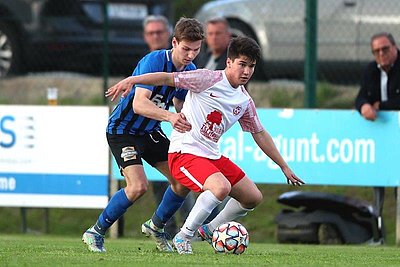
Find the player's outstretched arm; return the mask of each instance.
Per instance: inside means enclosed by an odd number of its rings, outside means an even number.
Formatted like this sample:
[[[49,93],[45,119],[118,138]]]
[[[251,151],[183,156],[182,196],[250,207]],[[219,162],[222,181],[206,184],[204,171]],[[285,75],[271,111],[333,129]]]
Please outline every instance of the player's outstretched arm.
[[[198,70],[179,72],[174,73],[175,86],[184,89],[189,90],[196,93],[199,93],[211,87],[216,83],[222,80],[223,76],[222,71],[215,71],[204,69],[198,69]]]
[[[120,93],[122,98],[123,97],[129,94],[129,93],[135,84],[139,84],[154,85],[154,86],[161,85],[175,86],[174,77],[173,73],[161,72],[156,72],[154,73],[148,73],[136,76],[131,76],[124,79],[108,89],[105,93],[106,97],[111,97],[111,101],[115,100],[115,99]]]
[[[106,97],[111,97],[112,102],[120,93],[123,98],[129,93],[135,84],[158,85],[163,85],[174,86],[195,92],[200,92],[210,87],[222,79],[222,71],[214,71],[203,69],[198,70],[170,73],[162,72],[148,73],[136,76],[130,76],[119,82],[110,88],[105,93]]]
[[[256,133],[252,133],[253,138],[257,144],[265,154],[273,160],[281,169],[287,179],[287,183],[289,184],[301,186],[303,184],[305,184],[305,182],[295,175],[295,174],[289,167],[279,152],[274,143],[272,138],[267,131],[263,130],[263,131]]]

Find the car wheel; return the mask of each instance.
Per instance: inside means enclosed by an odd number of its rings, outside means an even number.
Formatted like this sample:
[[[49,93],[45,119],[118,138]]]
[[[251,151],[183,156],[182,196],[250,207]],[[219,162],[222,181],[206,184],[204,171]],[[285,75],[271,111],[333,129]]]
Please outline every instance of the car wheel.
[[[301,225],[294,227],[293,228],[282,225],[278,225],[276,231],[276,236],[278,243],[302,243],[317,244],[318,242],[318,224],[309,224],[307,225]]]
[[[236,20],[228,20],[231,30],[232,36],[234,37],[241,36],[245,36],[249,37],[253,39],[258,43],[259,43],[257,38],[252,29],[247,25],[243,22]],[[262,57],[259,62],[257,64],[254,75],[254,79],[263,80],[267,79],[267,77],[263,69],[263,66]]]
[[[12,73],[17,73],[20,69],[20,51],[15,31],[13,29],[10,25],[2,22],[0,22],[0,78],[8,75]]]
[[[343,242],[340,234],[338,230],[335,225],[325,223],[321,223],[318,229],[318,239],[320,244],[342,244]]]

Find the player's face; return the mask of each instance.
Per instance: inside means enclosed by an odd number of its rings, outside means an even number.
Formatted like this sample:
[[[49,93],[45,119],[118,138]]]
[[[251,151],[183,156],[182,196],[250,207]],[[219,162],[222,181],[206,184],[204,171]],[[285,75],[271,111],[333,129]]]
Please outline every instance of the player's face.
[[[226,74],[229,81],[232,86],[236,88],[240,85],[243,85],[247,83],[253,75],[256,63],[256,61],[252,61],[248,58],[242,55],[232,61],[229,57],[227,60],[227,63]]]
[[[178,42],[174,37],[172,41],[173,49],[173,60],[174,64],[177,69],[180,69],[189,64],[195,59],[198,54],[199,54],[202,42],[201,40],[192,42],[184,40]]]

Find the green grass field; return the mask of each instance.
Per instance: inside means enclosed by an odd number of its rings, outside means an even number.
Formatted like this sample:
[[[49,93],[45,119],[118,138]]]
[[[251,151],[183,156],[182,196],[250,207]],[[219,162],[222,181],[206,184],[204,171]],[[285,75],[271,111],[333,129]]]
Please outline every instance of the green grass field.
[[[151,190],[135,203],[124,216],[124,238],[116,240],[106,239],[107,253],[99,255],[88,252],[80,239],[80,234],[95,222],[102,210],[74,209],[49,209],[49,229],[45,229],[44,210],[39,208],[27,209],[27,235],[20,234],[22,226],[21,212],[19,208],[0,207],[0,266],[116,266],[235,266],[239,265],[252,266],[400,266],[400,257],[399,248],[395,246],[396,204],[392,188],[388,188],[385,195],[384,218],[388,245],[375,247],[362,245],[358,246],[286,245],[276,244],[274,218],[284,206],[276,202],[277,197],[284,192],[300,189],[284,185],[260,184],[259,186],[264,196],[263,202],[252,212],[241,221],[250,233],[250,247],[242,256],[214,254],[211,248],[204,242],[193,243],[195,255],[162,254],[157,252],[152,242],[142,238],[139,225],[150,218],[156,207]],[[1,82],[2,93],[0,102],[8,104],[16,103],[25,104],[45,104],[46,100],[43,88],[52,83],[60,89],[60,103],[72,105],[100,105],[103,101],[101,80],[77,78],[71,79],[55,77],[54,81],[38,76],[26,78],[25,84],[17,86],[11,83],[11,78]],[[261,83],[256,86],[249,84],[249,88],[258,107],[302,107],[304,97],[301,89],[289,88],[282,88],[280,84],[267,84]],[[353,102],[358,88],[334,88],[326,84],[319,84],[317,99],[318,108],[353,108]],[[299,190],[333,193],[368,201],[372,204],[372,188],[366,187],[314,186],[306,185]],[[110,84],[114,84],[117,80],[110,80]],[[302,177],[306,182],[308,177]]]
[[[147,239],[130,239],[106,240],[106,247],[108,252],[104,254],[98,254],[89,252],[81,241],[79,236],[73,237],[18,235],[0,235],[0,266],[114,266],[240,266],[354,266],[400,266],[399,248],[392,246],[333,246],[311,245],[287,245],[252,243],[244,254],[240,255],[222,254],[216,254],[206,242],[193,242],[194,255],[167,254],[156,251],[154,243]]]

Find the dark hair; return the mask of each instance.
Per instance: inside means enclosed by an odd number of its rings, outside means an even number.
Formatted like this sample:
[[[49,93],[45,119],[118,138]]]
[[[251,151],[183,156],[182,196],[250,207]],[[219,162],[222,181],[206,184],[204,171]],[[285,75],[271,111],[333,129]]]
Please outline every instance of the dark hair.
[[[204,39],[204,32],[203,25],[197,20],[193,18],[185,18],[183,17],[179,19],[179,20],[176,24],[174,30],[174,35],[175,39],[179,42],[183,40],[189,41],[192,42],[202,40]]]
[[[239,36],[232,39],[228,47],[228,58],[229,58],[233,61],[240,56],[244,56],[251,60],[252,61],[256,61],[257,63],[261,57],[261,50],[259,46],[256,41],[251,38],[243,36]]]
[[[370,41],[370,45],[372,46],[372,42],[376,39],[381,37],[385,37],[389,40],[392,45],[396,45],[395,39],[394,38],[392,34],[387,32],[380,32],[375,34],[371,37]]]

